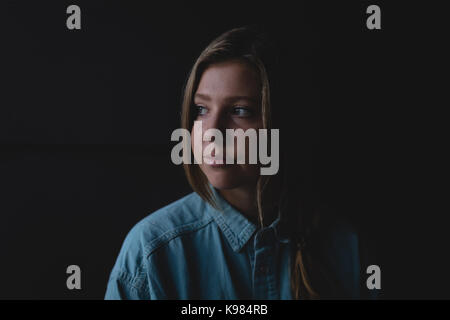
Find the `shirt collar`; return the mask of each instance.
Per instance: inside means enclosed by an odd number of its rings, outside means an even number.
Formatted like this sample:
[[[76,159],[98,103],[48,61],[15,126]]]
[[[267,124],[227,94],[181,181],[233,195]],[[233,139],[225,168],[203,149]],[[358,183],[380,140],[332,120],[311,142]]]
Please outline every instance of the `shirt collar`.
[[[249,240],[258,228],[255,224],[251,222],[242,214],[230,205],[220,194],[214,187],[210,186],[220,211],[208,204],[209,212],[216,222],[234,251],[237,252],[241,250]],[[284,232],[283,223],[280,223],[280,216],[267,228],[274,228],[276,239],[281,242],[287,242],[289,241]]]

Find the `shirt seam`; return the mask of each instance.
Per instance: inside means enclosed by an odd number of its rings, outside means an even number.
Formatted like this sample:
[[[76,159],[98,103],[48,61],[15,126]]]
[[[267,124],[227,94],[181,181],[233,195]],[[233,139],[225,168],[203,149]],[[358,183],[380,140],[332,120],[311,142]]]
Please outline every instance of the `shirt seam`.
[[[197,231],[205,227],[215,219],[208,217],[208,218],[186,224],[177,227],[166,232],[154,239],[148,244],[144,246],[145,259],[146,257],[147,261],[151,255],[158,249],[163,246],[167,244],[172,240],[186,234]]]
[[[148,293],[148,289],[147,287],[142,285],[144,281],[142,280],[140,276],[142,276],[142,272],[139,272],[135,275],[123,270],[117,270],[110,278],[108,282],[109,283],[115,280],[122,284],[122,285],[126,285],[129,290],[133,290],[137,293],[140,294],[143,290],[143,293]]]

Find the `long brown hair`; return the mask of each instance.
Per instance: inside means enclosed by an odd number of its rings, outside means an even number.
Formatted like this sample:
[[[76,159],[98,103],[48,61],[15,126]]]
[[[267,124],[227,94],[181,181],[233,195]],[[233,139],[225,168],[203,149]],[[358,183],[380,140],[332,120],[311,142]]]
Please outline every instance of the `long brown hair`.
[[[193,66],[186,82],[182,104],[181,127],[190,131],[193,125],[195,115],[193,109],[193,98],[203,72],[211,64],[228,60],[239,59],[246,62],[258,72],[261,88],[262,116],[263,128],[273,128],[273,121],[271,103],[271,95],[274,87],[279,84],[271,79],[277,72],[277,61],[276,48],[264,32],[255,26],[232,29],[224,33],[214,40],[203,50]],[[301,199],[293,190],[298,190],[287,181],[288,171],[282,154],[281,156],[280,170],[275,176],[260,176],[257,183],[256,192],[256,197],[260,226],[266,226],[275,214],[296,211],[296,215],[289,217],[284,213],[284,222],[293,227],[292,238],[295,244],[292,257],[291,276],[291,282],[292,294],[295,299],[314,299],[320,297],[312,282],[313,260],[306,254],[307,248],[305,244],[307,237],[313,226],[313,214],[303,214],[298,203],[291,199]],[[194,190],[202,198],[213,206],[217,207],[207,179],[197,164],[184,164],[185,173],[190,184]],[[294,218],[296,223],[291,223]]]

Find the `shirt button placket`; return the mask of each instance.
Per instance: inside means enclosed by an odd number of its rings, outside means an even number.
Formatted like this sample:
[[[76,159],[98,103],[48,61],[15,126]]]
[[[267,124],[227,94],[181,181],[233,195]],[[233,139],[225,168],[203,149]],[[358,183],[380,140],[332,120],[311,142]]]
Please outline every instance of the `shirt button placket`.
[[[273,254],[274,236],[272,227],[260,231],[255,237],[254,245],[255,251],[254,287],[254,295],[256,299],[276,299],[277,296],[275,280]]]

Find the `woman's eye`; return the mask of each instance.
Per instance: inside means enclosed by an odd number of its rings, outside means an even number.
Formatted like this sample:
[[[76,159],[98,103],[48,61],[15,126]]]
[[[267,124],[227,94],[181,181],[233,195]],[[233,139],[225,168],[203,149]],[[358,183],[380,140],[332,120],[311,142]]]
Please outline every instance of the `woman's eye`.
[[[196,105],[195,108],[196,108],[196,112],[198,116],[202,116],[202,115],[206,114],[207,110],[205,107],[198,105]]]
[[[251,114],[251,110],[249,108],[245,107],[234,107],[233,110],[233,115],[236,115],[242,117],[250,116]]]

